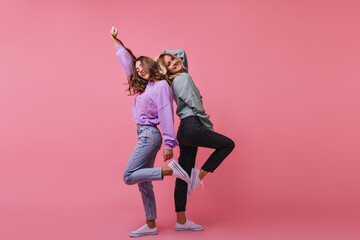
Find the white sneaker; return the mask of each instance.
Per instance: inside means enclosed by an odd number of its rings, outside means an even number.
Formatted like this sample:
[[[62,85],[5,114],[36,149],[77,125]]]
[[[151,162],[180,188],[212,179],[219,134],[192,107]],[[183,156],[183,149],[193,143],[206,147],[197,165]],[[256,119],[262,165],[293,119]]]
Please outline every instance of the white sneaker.
[[[204,229],[202,225],[195,224],[195,223],[187,219],[185,223],[184,224],[180,224],[176,222],[175,230],[178,231],[200,231]]]
[[[190,197],[195,189],[195,188],[199,187],[201,183],[203,189],[204,189],[203,182],[199,177],[200,170],[198,169],[193,168],[191,172],[191,176],[190,180],[191,180],[190,184],[188,184],[188,193]]]
[[[172,177],[173,176],[179,178],[183,180],[189,184],[190,184],[190,178],[189,176],[184,169],[180,166],[176,160],[172,160],[168,165],[173,171]]]
[[[146,223],[145,225],[134,231],[131,231],[129,234],[130,237],[139,237],[147,235],[157,235],[157,227],[151,229],[151,227],[150,229]]]

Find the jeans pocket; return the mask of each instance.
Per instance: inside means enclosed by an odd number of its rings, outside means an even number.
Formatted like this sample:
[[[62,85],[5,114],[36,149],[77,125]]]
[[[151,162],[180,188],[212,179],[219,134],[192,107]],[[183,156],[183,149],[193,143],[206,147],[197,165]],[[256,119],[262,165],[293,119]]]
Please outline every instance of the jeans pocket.
[[[162,137],[160,132],[158,131],[160,130],[155,129],[157,130],[151,130],[152,138],[152,143],[154,147],[159,148],[161,147],[162,141]]]
[[[161,133],[156,129],[153,129],[153,127],[145,126],[143,126],[139,129],[138,140],[145,144],[151,144],[152,146],[156,148],[160,148],[162,141]]]
[[[149,129],[143,126],[139,128],[138,133],[138,140],[141,141],[141,142],[146,144],[150,142],[151,137],[151,133]]]

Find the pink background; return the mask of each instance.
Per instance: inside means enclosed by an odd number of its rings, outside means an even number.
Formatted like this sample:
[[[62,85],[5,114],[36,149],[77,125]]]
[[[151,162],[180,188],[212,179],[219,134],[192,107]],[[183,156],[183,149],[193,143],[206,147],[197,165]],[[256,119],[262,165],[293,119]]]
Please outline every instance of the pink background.
[[[159,234],[155,239],[359,239],[360,203],[359,176],[360,158],[360,46],[360,22],[358,1],[281,1],[277,0],[237,1],[187,1],[14,1],[6,0],[0,2],[1,55],[0,80],[0,240],[126,239],[129,231],[141,226],[145,220],[138,187],[124,185],[121,174],[136,143],[135,125],[131,116],[133,98],[125,95],[125,74],[116,58],[109,32],[113,25],[119,28],[119,38],[138,55],[154,56],[166,49],[186,49],[188,56],[190,73],[202,93],[206,110],[210,115],[217,131],[232,138],[236,144],[236,148],[215,173],[206,178],[204,191],[198,190],[188,201],[188,217],[206,227],[204,232],[177,233],[173,230],[175,222],[173,196],[174,178],[154,183],[157,200]],[[196,166],[200,167],[211,151],[200,149]],[[159,153],[156,166],[165,165]]]

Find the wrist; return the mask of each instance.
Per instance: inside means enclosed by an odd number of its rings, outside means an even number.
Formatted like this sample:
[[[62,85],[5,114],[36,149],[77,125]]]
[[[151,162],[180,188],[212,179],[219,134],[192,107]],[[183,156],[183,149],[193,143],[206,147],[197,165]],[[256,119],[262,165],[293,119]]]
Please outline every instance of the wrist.
[[[166,146],[165,144],[164,150],[174,151],[172,150],[174,149],[170,146]]]

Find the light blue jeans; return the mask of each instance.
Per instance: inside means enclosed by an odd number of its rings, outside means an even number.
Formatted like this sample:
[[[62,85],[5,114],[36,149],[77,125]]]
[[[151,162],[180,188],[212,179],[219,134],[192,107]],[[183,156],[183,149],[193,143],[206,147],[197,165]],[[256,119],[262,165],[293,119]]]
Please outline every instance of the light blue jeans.
[[[123,176],[124,182],[129,185],[138,184],[142,199],[146,217],[146,220],[152,220],[157,218],[155,198],[153,190],[153,186],[151,181],[163,179],[162,174],[162,167],[153,168],[156,155],[160,148],[162,143],[162,137],[157,127],[153,125],[141,125],[137,124],[137,128],[138,142],[126,166]]]

